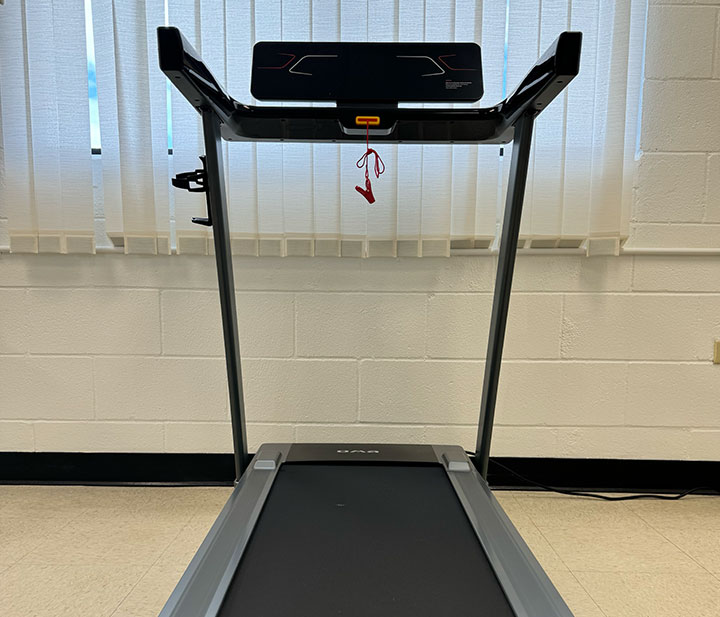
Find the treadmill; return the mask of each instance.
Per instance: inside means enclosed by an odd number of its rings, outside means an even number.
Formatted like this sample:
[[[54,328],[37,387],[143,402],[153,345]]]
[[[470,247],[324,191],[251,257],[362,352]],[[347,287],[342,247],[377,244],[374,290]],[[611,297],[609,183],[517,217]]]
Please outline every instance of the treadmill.
[[[175,176],[175,187],[206,193],[207,216],[193,219],[195,223],[212,227],[219,286],[234,445],[236,487],[161,612],[159,617],[368,617],[421,617],[453,615],[492,617],[573,617],[571,612],[491,492],[486,481],[496,398],[534,120],[578,73],[582,34],[563,31],[509,97],[490,108],[407,108],[399,102],[473,102],[483,94],[480,48],[472,43],[366,43],[264,42],[254,45],[251,92],[257,99],[279,101],[335,101],[336,107],[254,106],[240,103],[227,94],[177,27],[160,27],[158,33],[160,68],[202,117],[205,151],[202,168]],[[504,144],[514,141],[498,262],[475,455],[455,445],[331,444],[263,444],[254,456],[248,457],[233,270],[228,224],[221,141],[365,142],[367,131],[374,142]]]

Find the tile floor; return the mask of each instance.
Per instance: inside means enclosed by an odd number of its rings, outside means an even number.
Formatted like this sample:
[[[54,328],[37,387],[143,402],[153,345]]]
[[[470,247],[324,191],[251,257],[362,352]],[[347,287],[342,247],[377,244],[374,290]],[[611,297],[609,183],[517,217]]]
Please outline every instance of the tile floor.
[[[5,617],[155,617],[229,494],[228,488],[153,488],[0,486],[0,616]],[[500,501],[577,617],[720,617],[720,497],[690,497],[678,502],[647,501],[607,502],[529,492],[497,492]]]

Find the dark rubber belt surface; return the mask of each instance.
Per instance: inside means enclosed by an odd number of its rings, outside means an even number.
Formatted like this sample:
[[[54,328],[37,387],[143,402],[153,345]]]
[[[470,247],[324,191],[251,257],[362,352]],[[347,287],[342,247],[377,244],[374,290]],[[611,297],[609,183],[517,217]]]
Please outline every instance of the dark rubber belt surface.
[[[220,611],[221,617],[380,617],[464,616],[513,617],[513,613],[442,466],[288,464],[281,467]]]

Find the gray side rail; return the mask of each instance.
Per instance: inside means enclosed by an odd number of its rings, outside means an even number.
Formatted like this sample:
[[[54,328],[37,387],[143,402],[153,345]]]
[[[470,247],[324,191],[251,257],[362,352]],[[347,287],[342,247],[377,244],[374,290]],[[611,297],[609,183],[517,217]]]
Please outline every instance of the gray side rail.
[[[249,467],[236,486],[227,502],[160,613],[159,617],[215,617],[246,547],[276,475],[290,448],[290,444],[265,444],[259,450]]]
[[[433,446],[439,459],[444,462],[444,467],[481,544],[492,566],[496,576],[517,617],[573,617],[572,613],[535,557],[490,490],[484,479],[478,472],[464,451],[459,446]]]

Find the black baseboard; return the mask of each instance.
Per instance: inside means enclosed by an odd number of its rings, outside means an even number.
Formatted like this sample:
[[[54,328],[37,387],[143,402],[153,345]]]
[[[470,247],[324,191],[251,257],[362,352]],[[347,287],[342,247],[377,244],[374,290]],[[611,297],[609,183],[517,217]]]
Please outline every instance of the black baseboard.
[[[533,484],[510,473],[509,469],[534,482],[557,488],[572,490],[586,490],[612,492],[663,492],[676,493],[700,487],[720,488],[720,461],[654,460],[622,459],[582,459],[491,457],[488,473],[489,484],[494,488],[535,488]]]
[[[109,484],[232,485],[234,478],[234,463],[232,454],[138,453],[88,453],[66,452],[0,452],[0,484]]]
[[[232,454],[94,453],[72,453],[0,452],[0,484],[73,484],[232,485],[235,473]],[[702,486],[720,488],[720,461],[523,458],[500,457],[491,459],[488,476],[489,484],[495,488],[534,488],[533,484],[519,478],[502,467],[508,468],[532,481],[558,488],[625,492],[636,491],[678,492]]]

